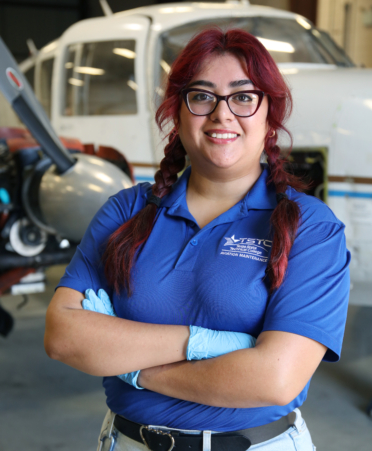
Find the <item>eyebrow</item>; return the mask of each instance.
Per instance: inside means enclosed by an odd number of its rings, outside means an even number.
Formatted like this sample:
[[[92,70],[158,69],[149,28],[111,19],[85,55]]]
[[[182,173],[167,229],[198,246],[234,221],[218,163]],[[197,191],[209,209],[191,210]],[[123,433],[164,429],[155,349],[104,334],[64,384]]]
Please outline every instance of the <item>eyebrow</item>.
[[[197,85],[199,86],[203,86],[212,88],[216,88],[217,86],[213,83],[209,81],[203,80],[196,80],[188,85],[188,88],[190,88]],[[233,88],[243,86],[249,84],[253,84],[251,80],[247,79],[242,79],[244,80],[240,80],[234,81],[229,83],[229,87]]]
[[[229,83],[229,87],[238,87],[243,86],[249,84],[253,84],[251,80],[247,79],[243,79],[245,80],[240,80],[234,81]]]
[[[196,80],[188,85],[188,88],[198,85],[199,86],[203,86],[212,88],[216,88],[216,85],[213,83],[208,81],[202,80]]]

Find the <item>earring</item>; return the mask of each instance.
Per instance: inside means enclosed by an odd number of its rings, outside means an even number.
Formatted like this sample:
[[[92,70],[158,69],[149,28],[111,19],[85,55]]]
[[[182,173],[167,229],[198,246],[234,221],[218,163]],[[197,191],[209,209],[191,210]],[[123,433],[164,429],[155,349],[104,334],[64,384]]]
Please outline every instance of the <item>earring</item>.
[[[276,133],[274,129],[273,132],[269,137],[269,138],[273,138],[274,137]]]

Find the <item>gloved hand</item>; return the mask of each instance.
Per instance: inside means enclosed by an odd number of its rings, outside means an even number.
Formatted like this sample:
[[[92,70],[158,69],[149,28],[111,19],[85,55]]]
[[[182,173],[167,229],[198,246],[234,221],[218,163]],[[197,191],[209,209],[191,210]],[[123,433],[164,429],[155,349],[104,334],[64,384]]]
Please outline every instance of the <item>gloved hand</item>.
[[[86,289],[85,294],[86,298],[82,302],[83,309],[111,316],[117,316],[114,311],[113,306],[107,293],[102,289],[98,289],[97,296],[93,289]],[[116,376],[122,380],[138,389],[144,389],[138,385],[137,381],[140,371],[136,371],[134,372],[128,373]]]
[[[98,289],[97,296],[94,290],[89,288],[85,292],[85,298],[82,302],[83,309],[112,316],[117,316],[114,311],[113,306],[109,297],[105,290],[101,289]]]
[[[187,360],[198,360],[211,358],[242,349],[254,347],[256,342],[255,338],[248,334],[238,332],[218,331],[195,326],[190,326],[190,335],[187,348]]]
[[[140,370],[116,376],[119,378],[130,385],[131,385],[137,389],[143,390],[143,387],[139,386],[137,382],[140,372]]]

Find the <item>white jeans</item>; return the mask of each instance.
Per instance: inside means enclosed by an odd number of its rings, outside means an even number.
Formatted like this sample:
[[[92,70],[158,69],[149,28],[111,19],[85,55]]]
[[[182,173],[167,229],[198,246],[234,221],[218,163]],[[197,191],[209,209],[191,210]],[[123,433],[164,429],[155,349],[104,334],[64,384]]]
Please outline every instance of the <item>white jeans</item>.
[[[302,417],[299,409],[295,409],[296,417],[295,424],[283,433],[267,441],[251,446],[248,451],[315,451],[316,449],[312,442],[311,437],[306,425],[305,421]],[[114,433],[118,432],[113,425],[114,414],[109,410],[106,415],[101,430],[97,451],[148,451],[148,448],[144,445],[127,437],[119,432],[117,435]],[[202,451],[210,451],[205,445]],[[116,439],[113,438],[112,433],[116,436]],[[183,430],[176,429],[178,432]]]

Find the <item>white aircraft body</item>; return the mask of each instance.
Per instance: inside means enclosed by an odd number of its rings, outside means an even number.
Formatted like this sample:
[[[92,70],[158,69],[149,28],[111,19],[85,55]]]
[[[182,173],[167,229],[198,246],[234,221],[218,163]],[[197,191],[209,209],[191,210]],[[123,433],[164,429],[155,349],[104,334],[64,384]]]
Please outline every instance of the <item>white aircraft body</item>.
[[[165,78],[175,57],[197,31],[214,24],[223,28],[236,27],[242,28],[257,36],[273,56],[291,88],[294,100],[294,110],[287,125],[293,136],[292,158],[298,169],[306,172],[314,181],[313,194],[323,199],[346,225],[347,242],[352,255],[351,274],[360,302],[369,303],[371,298],[369,289],[372,285],[372,112],[372,70],[357,68],[325,32],[318,30],[304,17],[286,11],[265,7],[251,6],[247,1],[219,3],[178,3],[143,7],[111,15],[106,3],[106,16],[81,21],[68,28],[59,39],[46,46],[22,63],[21,68],[34,87],[37,96],[49,114],[53,125],[59,135],[79,138],[83,142],[89,142],[111,146],[122,152],[133,165],[137,182],[152,180],[154,172],[162,156],[162,140],[154,121],[154,113],[162,98]]]

